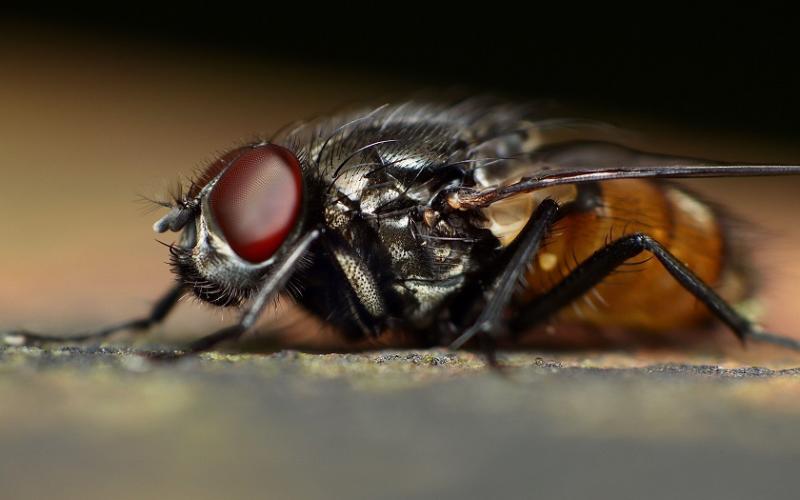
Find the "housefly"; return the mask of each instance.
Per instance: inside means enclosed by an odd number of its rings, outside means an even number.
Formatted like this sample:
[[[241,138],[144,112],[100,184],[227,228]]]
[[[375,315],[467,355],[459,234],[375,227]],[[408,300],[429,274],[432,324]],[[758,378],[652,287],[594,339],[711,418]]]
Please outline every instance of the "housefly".
[[[196,353],[237,338],[253,327],[269,303],[281,292],[292,297],[302,308],[333,326],[346,339],[356,341],[385,335],[387,331],[402,331],[417,346],[513,345],[523,333],[553,318],[597,328],[664,331],[700,325],[716,317],[742,341],[757,340],[799,349],[799,341],[763,332],[732,306],[751,292],[750,277],[735,257],[735,242],[720,211],[668,179],[677,178],[800,174],[800,166],[735,164],[656,154],[632,149],[614,140],[610,127],[578,120],[543,118],[522,107],[479,99],[445,106],[410,102],[301,123],[270,138],[235,147],[208,165],[175,199],[163,204],[169,212],[154,224],[156,233],[180,233],[169,250],[176,283],[145,317],[67,339],[20,331],[5,336],[8,343],[29,344],[52,341],[100,339],[122,330],[144,330],[163,320],[186,292],[214,306],[240,308],[238,322],[189,344],[183,353]],[[631,267],[638,272],[620,288],[608,278]]]

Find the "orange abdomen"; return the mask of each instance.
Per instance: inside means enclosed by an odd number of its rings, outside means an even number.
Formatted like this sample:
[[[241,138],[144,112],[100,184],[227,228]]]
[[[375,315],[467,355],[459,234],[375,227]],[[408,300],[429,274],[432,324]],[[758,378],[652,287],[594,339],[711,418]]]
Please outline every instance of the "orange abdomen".
[[[557,284],[578,264],[602,247],[624,235],[639,232],[647,234],[658,241],[709,285],[716,286],[723,282],[725,249],[722,228],[719,218],[712,209],[677,187],[649,180],[633,179],[600,183],[602,205],[590,211],[569,214],[557,223],[539,251],[527,276],[528,288],[518,296],[523,303],[543,295]],[[578,323],[592,326],[655,330],[665,330],[697,325],[709,319],[709,312],[665,270],[659,261],[646,252],[630,260],[593,289],[557,314],[558,323]]]

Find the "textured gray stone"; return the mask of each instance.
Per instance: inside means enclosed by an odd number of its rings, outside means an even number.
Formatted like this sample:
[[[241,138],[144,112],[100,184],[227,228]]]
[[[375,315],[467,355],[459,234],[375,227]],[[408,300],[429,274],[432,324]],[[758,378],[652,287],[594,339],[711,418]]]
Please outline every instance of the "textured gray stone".
[[[459,498],[516,497],[573,498],[577,496],[628,498],[797,498],[796,468],[800,457],[800,371],[789,368],[720,367],[706,359],[694,364],[652,364],[631,356],[544,356],[512,353],[501,357],[510,368],[502,374],[490,372],[477,355],[440,351],[396,351],[355,354],[312,355],[288,351],[269,355],[207,355],[170,364],[148,362],[130,350],[8,348],[0,352],[0,478],[5,498],[325,498],[333,496],[351,498]]]

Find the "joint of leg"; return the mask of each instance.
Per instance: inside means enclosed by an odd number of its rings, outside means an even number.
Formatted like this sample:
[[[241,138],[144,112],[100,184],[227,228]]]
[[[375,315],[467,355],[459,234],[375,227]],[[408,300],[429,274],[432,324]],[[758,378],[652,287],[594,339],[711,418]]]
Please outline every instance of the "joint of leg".
[[[632,245],[639,250],[648,250],[652,251],[660,246],[653,238],[646,234],[641,232],[637,232],[625,236],[621,239],[627,242]]]

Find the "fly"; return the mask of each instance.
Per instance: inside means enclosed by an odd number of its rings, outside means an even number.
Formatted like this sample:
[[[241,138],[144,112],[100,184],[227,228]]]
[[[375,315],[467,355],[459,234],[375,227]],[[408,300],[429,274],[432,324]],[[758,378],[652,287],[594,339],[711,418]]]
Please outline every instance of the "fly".
[[[208,165],[183,193],[165,205],[170,211],[153,225],[156,233],[180,233],[169,249],[176,283],[147,316],[80,336],[54,337],[19,330],[4,337],[11,344],[98,340],[122,330],[144,331],[163,320],[186,292],[214,306],[240,308],[238,322],[190,343],[182,353],[197,353],[238,338],[253,327],[269,303],[281,293],[291,296],[303,309],[331,324],[345,338],[355,341],[382,336],[388,329],[405,333],[419,346],[513,345],[523,334],[553,317],[595,328],[665,331],[700,325],[716,317],[742,341],[759,340],[800,350],[800,341],[764,332],[730,305],[747,297],[751,290],[749,277],[734,257],[734,243],[721,212],[667,179],[698,177],[755,176],[800,174],[800,166],[735,164],[648,153],[626,147],[606,137],[599,139],[576,133],[582,127],[602,131],[604,127],[587,122],[541,119],[519,107],[479,99],[446,106],[405,103],[305,123],[269,139],[238,146]],[[634,266],[639,273],[620,288],[606,278]]]

